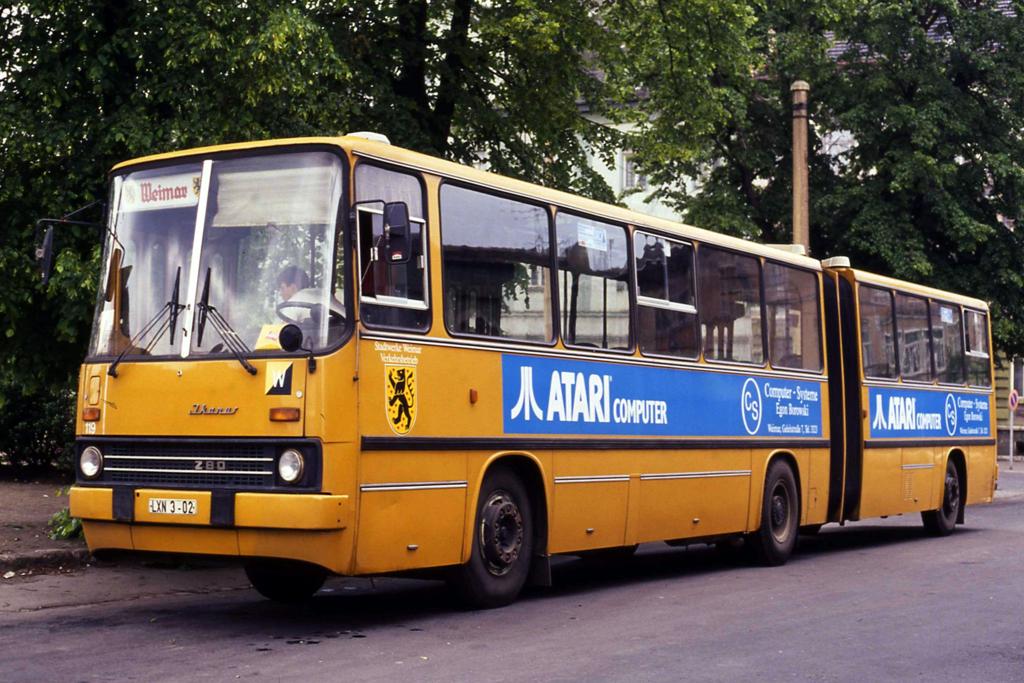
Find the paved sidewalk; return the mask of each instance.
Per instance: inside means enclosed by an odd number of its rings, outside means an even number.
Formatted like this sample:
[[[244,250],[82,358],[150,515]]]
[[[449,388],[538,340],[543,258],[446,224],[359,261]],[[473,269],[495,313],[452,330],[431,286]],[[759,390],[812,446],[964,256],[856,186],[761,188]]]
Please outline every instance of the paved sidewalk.
[[[50,539],[48,522],[52,515],[68,505],[68,497],[57,495],[62,486],[58,481],[0,479],[0,577],[12,571],[19,573],[80,565],[89,558],[84,541],[80,539],[60,541]]]
[[[999,476],[996,495],[996,502],[1007,498],[1024,496],[1024,462],[1015,461],[1013,465],[1014,469],[1009,471],[1008,467],[1009,463],[1005,460],[999,460]]]

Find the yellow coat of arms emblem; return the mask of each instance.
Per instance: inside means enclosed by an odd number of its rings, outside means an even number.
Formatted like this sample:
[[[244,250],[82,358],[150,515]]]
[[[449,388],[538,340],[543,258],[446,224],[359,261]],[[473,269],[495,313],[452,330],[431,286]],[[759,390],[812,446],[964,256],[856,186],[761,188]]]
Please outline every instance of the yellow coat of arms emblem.
[[[409,366],[385,366],[385,381],[386,409],[389,425],[396,434],[407,434],[415,422],[417,411],[417,403],[416,368]]]

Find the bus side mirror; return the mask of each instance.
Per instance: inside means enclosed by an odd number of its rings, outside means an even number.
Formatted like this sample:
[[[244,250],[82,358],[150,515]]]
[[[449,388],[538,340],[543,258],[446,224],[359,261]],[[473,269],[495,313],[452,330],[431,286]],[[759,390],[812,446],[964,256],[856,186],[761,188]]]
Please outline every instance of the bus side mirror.
[[[280,347],[285,351],[290,353],[300,350],[304,350],[308,352],[307,362],[308,372],[311,374],[315,372],[317,366],[316,359],[313,352],[312,345],[302,346],[303,338],[303,334],[301,328],[297,325],[290,323],[283,326],[278,333],[278,342]]]
[[[42,239],[36,247],[35,254],[43,285],[47,285],[52,274],[54,253],[53,248],[54,229],[53,226],[48,226],[43,234]]]
[[[410,226],[408,207],[405,202],[391,202],[384,205],[384,261],[389,264],[405,264],[411,259]]]
[[[279,330],[278,337],[278,341],[281,349],[287,352],[293,352],[300,349],[303,339],[303,334],[299,326],[294,324],[286,324]]]

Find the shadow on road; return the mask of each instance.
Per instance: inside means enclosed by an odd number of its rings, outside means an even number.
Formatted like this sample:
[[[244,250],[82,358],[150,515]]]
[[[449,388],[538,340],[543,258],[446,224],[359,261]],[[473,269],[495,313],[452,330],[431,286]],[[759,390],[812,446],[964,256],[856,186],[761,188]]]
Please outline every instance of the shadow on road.
[[[675,549],[661,544],[646,544],[635,557],[612,561],[585,560],[570,556],[555,558],[553,569],[554,587],[528,590],[517,605],[505,610],[473,613],[470,621],[442,582],[399,578],[334,578],[311,600],[301,605],[283,605],[264,600],[254,590],[207,594],[198,600],[183,596],[181,602],[164,601],[159,606],[143,603],[107,617],[127,626],[139,623],[173,632],[186,631],[200,638],[232,637],[252,650],[264,652],[287,646],[314,645],[330,640],[364,638],[385,632],[430,630],[436,639],[449,624],[483,623],[516,618],[514,610],[560,597],[578,597],[604,589],[618,590],[667,578],[703,580],[718,573],[757,571],[742,559],[742,553],[724,552],[704,544]],[[932,540],[917,526],[860,525],[841,528],[828,526],[818,535],[801,537],[799,551],[790,562],[797,564],[816,556],[911,543],[926,543]],[[63,628],[96,626],[90,616],[63,620]],[[957,528],[956,535],[972,533],[968,528]]]
[[[259,599],[254,592],[252,603],[239,606],[239,616],[263,615],[276,621],[294,621],[309,626],[312,622],[336,626],[343,623],[352,631],[445,613],[459,613],[461,608],[441,581],[385,578],[371,581],[366,579],[342,579],[329,582],[327,588],[306,604],[299,606],[280,605]],[[645,544],[635,557],[602,561],[569,556],[555,558],[553,565],[553,588],[527,589],[520,601],[543,600],[552,597],[580,594],[603,588],[627,588],[631,585],[673,578],[697,577],[722,572],[758,570],[744,559],[742,552],[721,550],[705,544],[676,548],[660,544]],[[798,563],[814,556],[910,543],[935,541],[918,526],[857,525],[844,527],[827,527],[816,536],[801,536],[799,549],[790,562]],[[957,527],[956,535],[976,533],[969,528]]]

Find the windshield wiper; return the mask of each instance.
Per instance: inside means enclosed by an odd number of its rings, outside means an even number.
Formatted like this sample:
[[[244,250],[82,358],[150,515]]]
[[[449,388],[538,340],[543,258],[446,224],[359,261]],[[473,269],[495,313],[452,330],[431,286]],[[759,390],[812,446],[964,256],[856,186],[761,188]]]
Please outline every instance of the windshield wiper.
[[[180,311],[185,307],[179,303],[181,266],[178,266],[171,298],[158,312],[136,335],[132,337],[128,344],[120,353],[109,367],[107,373],[113,377],[117,377],[117,367],[131,350],[139,348],[138,344],[158,325],[157,332],[145,347],[144,352],[148,355],[166,332],[170,328],[170,344],[174,344],[174,331]]]
[[[252,375],[257,374],[257,369],[244,357],[251,351],[218,310],[213,306],[209,305],[209,294],[211,274],[211,270],[208,266],[206,273],[203,291],[197,306],[198,314],[197,340],[196,347],[201,346],[203,335],[207,320],[211,321],[225,345],[248,373]]]

